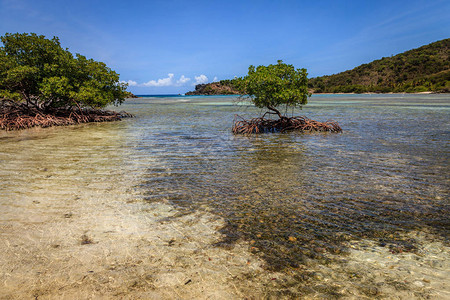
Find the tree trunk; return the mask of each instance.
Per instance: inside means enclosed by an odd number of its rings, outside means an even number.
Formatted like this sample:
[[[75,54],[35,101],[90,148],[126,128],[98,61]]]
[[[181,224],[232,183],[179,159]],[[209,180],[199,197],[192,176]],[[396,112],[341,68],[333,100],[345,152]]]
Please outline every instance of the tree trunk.
[[[275,108],[271,106],[267,106],[268,109],[273,111],[278,115],[281,120],[283,117],[279,110],[278,110]]]

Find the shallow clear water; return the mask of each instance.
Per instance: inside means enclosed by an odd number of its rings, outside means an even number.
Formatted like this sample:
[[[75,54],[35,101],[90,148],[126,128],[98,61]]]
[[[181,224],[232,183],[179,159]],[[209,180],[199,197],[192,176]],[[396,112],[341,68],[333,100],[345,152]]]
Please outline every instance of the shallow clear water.
[[[377,246],[387,248],[391,253],[418,252],[425,244],[411,236],[411,232],[427,233],[426,243],[441,242],[447,245],[449,233],[449,182],[450,99],[448,95],[342,95],[338,96],[313,96],[303,110],[294,113],[319,121],[336,120],[344,130],[341,134],[315,133],[264,134],[253,136],[235,136],[230,132],[235,113],[248,118],[256,116],[263,111],[244,105],[236,105],[236,97],[214,97],[144,98],[129,100],[119,108],[137,116],[117,123],[90,124],[63,128],[35,129],[19,132],[0,132],[0,189],[4,220],[8,218],[8,210],[21,205],[20,201],[43,191],[71,194],[76,188],[89,189],[96,193],[104,187],[100,184],[106,180],[120,186],[132,181],[132,187],[125,192],[145,202],[169,202],[188,215],[193,211],[207,211],[225,219],[226,226],[220,229],[224,236],[216,245],[220,247],[232,247],[236,241],[248,240],[252,252],[263,258],[269,270],[283,272],[312,264],[330,265],[338,258],[349,254],[350,244],[358,240],[371,241]],[[49,182],[51,176],[60,178],[52,186]]]
[[[345,252],[344,242],[356,238],[372,238],[389,247],[411,250],[417,246],[412,240],[403,241],[397,234],[408,230],[425,228],[444,238],[448,237],[448,208],[449,160],[448,145],[450,134],[449,119],[449,96],[384,96],[314,97],[301,113],[320,121],[336,119],[344,130],[343,134],[270,134],[248,137],[230,135],[230,126],[235,112],[249,115],[257,110],[226,105],[225,99],[197,98],[188,103],[154,104],[148,116],[137,121],[143,135],[137,146],[139,153],[157,158],[155,163],[147,168],[140,187],[146,192],[146,201],[167,200],[190,209],[206,206],[227,219],[229,226],[222,230],[229,238],[224,243],[243,237],[255,241],[255,247],[275,269],[298,265],[307,257],[319,258],[323,256],[316,248],[335,253]]]

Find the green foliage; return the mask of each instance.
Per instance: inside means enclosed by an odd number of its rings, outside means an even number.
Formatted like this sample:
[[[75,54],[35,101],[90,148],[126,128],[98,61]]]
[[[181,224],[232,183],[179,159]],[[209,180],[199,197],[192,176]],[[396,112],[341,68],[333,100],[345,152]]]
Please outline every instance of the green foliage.
[[[42,110],[46,110],[55,108],[79,106],[87,106],[95,108],[101,108],[111,104],[119,105],[127,97],[126,84],[119,82],[119,75],[104,64],[85,57],[79,54],[74,57],[68,50],[62,48],[58,38],[47,39],[41,35],[23,33],[7,34],[1,37],[3,45],[0,49],[0,98],[24,102],[27,106]]]
[[[235,84],[250,97],[255,106],[262,108],[267,108],[276,111],[278,115],[279,113],[275,108],[281,105],[285,105],[288,107],[296,107],[306,104],[309,94],[307,88],[308,79],[306,69],[295,69],[293,65],[284,64],[280,59],[277,64],[267,66],[249,67],[248,75],[242,78],[235,79]]]
[[[390,57],[386,57],[341,73],[329,76],[324,76],[310,79],[308,87],[316,93],[347,93],[351,92],[355,93],[372,92],[416,92],[425,91],[448,92],[450,61],[449,57],[450,39],[446,39]]]

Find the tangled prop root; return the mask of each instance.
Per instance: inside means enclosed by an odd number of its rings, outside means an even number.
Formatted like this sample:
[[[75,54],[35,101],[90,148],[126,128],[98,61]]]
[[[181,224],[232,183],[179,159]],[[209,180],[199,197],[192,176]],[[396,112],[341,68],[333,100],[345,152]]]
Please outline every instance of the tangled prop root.
[[[0,129],[7,130],[17,130],[35,127],[45,127],[71,125],[92,122],[103,122],[116,121],[126,117],[132,117],[132,115],[124,112],[117,113],[112,111],[94,110],[85,110],[81,111],[67,110],[58,110],[53,113],[49,114],[33,111],[35,112],[26,111],[19,109],[10,109],[6,110],[0,111]]]
[[[267,119],[263,117],[246,120],[241,117],[236,115],[232,129],[233,134],[253,134],[269,132],[281,132],[297,130],[304,132],[320,131],[323,132],[333,132],[337,133],[343,131],[336,121],[319,122],[309,119],[305,117],[299,116],[289,118],[287,117],[283,117],[277,120]]]

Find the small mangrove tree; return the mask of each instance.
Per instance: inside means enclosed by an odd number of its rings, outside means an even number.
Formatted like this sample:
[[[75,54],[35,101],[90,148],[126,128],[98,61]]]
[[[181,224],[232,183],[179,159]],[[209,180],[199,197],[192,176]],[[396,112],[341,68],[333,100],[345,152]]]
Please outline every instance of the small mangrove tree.
[[[286,64],[279,60],[276,64],[267,66],[249,67],[248,75],[244,77],[235,79],[240,90],[245,92],[247,96],[256,107],[268,109],[262,117],[246,120],[239,117],[234,123],[232,130],[234,134],[245,134],[269,132],[282,132],[291,130],[310,131],[323,131],[338,132],[343,131],[335,121],[320,122],[314,121],[304,117],[289,117],[279,111],[283,105],[286,109],[291,108],[301,107],[306,104],[310,95],[308,91],[308,82],[306,69],[295,69],[293,65]],[[266,118],[266,115],[276,115],[278,119]]]

